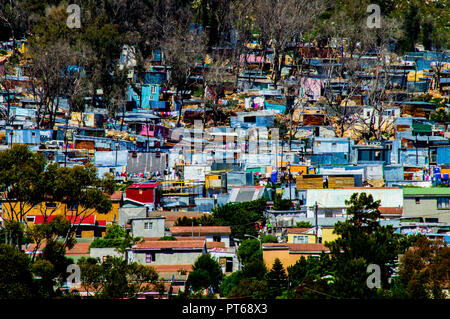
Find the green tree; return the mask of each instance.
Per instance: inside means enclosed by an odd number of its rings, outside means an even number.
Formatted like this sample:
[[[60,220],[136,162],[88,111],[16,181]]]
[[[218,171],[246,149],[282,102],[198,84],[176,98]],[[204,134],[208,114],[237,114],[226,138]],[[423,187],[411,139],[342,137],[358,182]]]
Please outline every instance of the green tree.
[[[104,214],[108,213],[112,207],[112,203],[110,197],[101,191],[102,180],[97,177],[97,170],[91,163],[83,166],[79,165],[72,167],[59,167],[56,173],[57,174],[55,186],[55,196],[56,200],[66,205],[66,210],[65,214],[71,216],[71,227],[65,238],[65,245],[72,232],[76,231],[82,222],[87,218],[95,213]]]
[[[223,297],[227,297],[230,295],[231,291],[234,287],[238,286],[239,282],[245,278],[242,271],[238,270],[225,277],[220,286],[219,291],[221,296]]]
[[[389,279],[392,275],[399,254],[403,253],[407,246],[406,237],[395,232],[392,226],[381,226],[378,221],[380,214],[378,208],[381,202],[375,201],[371,195],[354,193],[346,203],[348,205],[347,212],[350,217],[346,222],[337,222],[333,231],[340,237],[332,242],[327,242],[326,246],[330,249],[330,254],[334,276],[333,290],[342,298],[369,298],[374,296],[377,292],[368,288],[366,284],[367,275],[366,271],[368,264],[375,264],[381,267],[381,284],[383,289],[389,288]]]
[[[287,289],[287,279],[288,277],[284,268],[279,258],[275,258],[272,268],[267,274],[266,276],[268,284],[269,294],[269,298],[273,299],[281,295],[284,290]]]
[[[142,239],[142,238],[138,237],[134,237],[127,232],[124,228],[116,224],[108,225],[107,227],[105,236],[102,238],[95,238],[92,242],[89,247],[92,248],[116,248],[119,252],[124,253],[126,249],[130,247]]]
[[[419,8],[416,4],[411,4],[410,6],[404,14],[404,20],[403,25],[404,37],[401,42],[402,49],[405,51],[415,51],[415,45],[420,35],[420,29],[421,19],[420,15]]]
[[[0,189],[6,190],[6,194],[3,217],[6,220],[24,223],[26,214],[37,204],[41,202],[44,197],[44,191],[38,187],[40,184],[40,180],[43,176],[45,165],[45,159],[42,154],[30,151],[26,145],[13,145],[13,147],[5,151],[0,153]],[[16,245],[19,249],[22,241],[22,236],[20,232],[16,232],[16,241],[13,243],[7,231],[7,242]]]
[[[249,239],[242,241],[237,251],[237,255],[240,261],[245,265],[258,260],[262,260],[262,251],[260,245],[261,245],[259,240],[255,239]]]
[[[164,236],[162,237],[161,237],[157,240],[162,241],[168,240],[170,241],[177,240],[177,238],[173,236]]]
[[[243,265],[243,275],[247,278],[255,278],[260,280],[264,279],[265,274],[267,273],[267,269],[264,263],[262,256],[261,243],[256,239],[249,239],[243,241],[239,247],[237,253],[238,258]]]
[[[276,236],[270,235],[266,235],[261,237],[261,243],[278,243],[278,240]]]
[[[263,280],[259,280],[244,278],[237,285],[232,288],[229,294],[229,298],[244,298],[263,299],[267,297],[268,293],[267,281]]]
[[[311,228],[313,227],[311,223],[306,221],[299,221],[301,222],[297,222],[296,225],[297,228]]]
[[[282,199],[282,195],[277,193],[275,193],[274,196],[274,202],[273,209],[276,210],[286,210],[290,209],[292,203],[291,200],[287,199]]]
[[[186,284],[187,289],[194,292],[199,290],[208,288],[212,288],[213,292],[217,292],[219,290],[219,286],[223,278],[223,274],[222,269],[218,262],[209,254],[204,254],[197,258],[197,259],[193,266],[193,270],[189,274]]]
[[[26,254],[16,249],[12,246],[7,244],[0,244],[0,299],[26,299],[36,297],[36,292],[31,270],[30,260]]]
[[[260,199],[248,202],[238,203],[228,203],[224,205],[215,207],[213,210],[213,215],[217,225],[222,225],[224,226],[229,225],[231,229],[231,237],[240,239],[244,239],[246,234],[248,235],[257,236],[258,232],[255,228],[255,224],[260,221],[264,220],[263,214],[266,204],[266,198],[260,198]]]

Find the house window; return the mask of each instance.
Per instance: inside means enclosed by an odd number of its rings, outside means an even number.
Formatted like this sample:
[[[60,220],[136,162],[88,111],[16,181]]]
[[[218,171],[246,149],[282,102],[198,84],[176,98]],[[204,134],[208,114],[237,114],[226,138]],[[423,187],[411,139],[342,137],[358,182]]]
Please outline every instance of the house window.
[[[213,241],[216,242],[221,242],[221,236],[213,236]]]
[[[155,254],[154,252],[152,253],[146,253],[146,263],[151,263],[155,261]]]
[[[151,94],[155,94],[156,92],[156,86],[151,86]]]
[[[151,230],[153,227],[153,222],[145,222],[144,225],[144,229],[147,230]]]
[[[333,214],[331,210],[326,210],[325,213],[324,212],[326,218],[332,218],[333,216]]]
[[[437,201],[437,208],[440,209],[449,209],[449,198],[447,197],[441,197],[443,198],[438,198]]]
[[[256,116],[248,116],[244,117],[244,123],[255,123],[256,121]]]
[[[294,236],[294,238],[293,242],[296,243],[308,243],[308,236]]]
[[[420,198],[415,198],[415,202],[416,204],[420,204]]]
[[[46,208],[56,208],[57,204],[56,206],[56,203],[52,202],[48,202],[47,204],[46,202]]]
[[[68,205],[68,210],[73,211],[77,211],[78,207],[78,203],[73,203]]]
[[[233,261],[232,257],[226,257],[226,264],[225,271],[228,272],[232,272],[233,270]]]
[[[27,222],[34,222],[35,221],[35,217],[33,216],[27,216],[26,219]]]

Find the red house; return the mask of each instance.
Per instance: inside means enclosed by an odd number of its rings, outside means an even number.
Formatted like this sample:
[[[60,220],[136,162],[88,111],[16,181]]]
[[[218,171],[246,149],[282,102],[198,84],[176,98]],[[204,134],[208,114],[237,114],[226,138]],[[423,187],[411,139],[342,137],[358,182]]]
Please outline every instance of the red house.
[[[138,183],[130,185],[126,190],[126,195],[124,201],[130,201],[135,203],[139,205],[139,204],[155,208],[160,201],[159,182],[144,182],[142,183]]]

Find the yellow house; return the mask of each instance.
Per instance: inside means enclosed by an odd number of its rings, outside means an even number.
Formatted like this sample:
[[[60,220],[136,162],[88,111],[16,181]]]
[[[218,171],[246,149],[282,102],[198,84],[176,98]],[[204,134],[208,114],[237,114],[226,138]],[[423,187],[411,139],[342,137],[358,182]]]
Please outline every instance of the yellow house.
[[[222,171],[212,171],[208,173],[205,174],[205,188],[208,189],[216,189],[225,188],[226,186],[226,177],[225,173],[228,172],[224,170]]]
[[[302,256],[306,258],[310,256],[316,257],[318,258],[322,252],[328,253],[330,251],[323,244],[293,243],[266,243],[262,245],[263,251],[263,260],[268,270],[271,269],[276,258],[280,260],[286,270],[288,267],[294,265]]]
[[[288,243],[316,243],[316,237],[314,233],[314,228],[287,228]]]
[[[287,234],[288,238],[287,243],[316,243],[315,228],[287,228]],[[334,227],[320,226],[319,235],[319,243],[324,243],[333,241],[340,236],[333,234]]]
[[[333,233],[334,229],[333,227],[323,227],[322,225],[321,229],[322,235],[322,243],[326,244],[324,243],[330,242],[335,240],[340,237],[339,236]]]
[[[50,216],[48,220],[52,219],[56,216],[65,216],[74,224],[80,223],[76,236],[79,238],[86,238],[101,237],[105,235],[107,225],[118,220],[119,216],[118,217],[119,208],[121,203],[122,195],[122,191],[115,191],[110,197],[112,201],[112,208],[107,214],[101,214],[95,211],[87,211],[85,215],[84,212],[82,218],[76,218],[76,214],[75,207],[68,207],[66,204],[58,202],[42,202],[32,207],[26,205],[23,211],[27,211],[25,219],[28,225],[39,224],[44,222],[44,215]],[[19,204],[18,202],[11,203],[7,202],[3,202],[2,205],[1,216],[5,219],[7,219],[11,211],[11,205],[15,210]]]

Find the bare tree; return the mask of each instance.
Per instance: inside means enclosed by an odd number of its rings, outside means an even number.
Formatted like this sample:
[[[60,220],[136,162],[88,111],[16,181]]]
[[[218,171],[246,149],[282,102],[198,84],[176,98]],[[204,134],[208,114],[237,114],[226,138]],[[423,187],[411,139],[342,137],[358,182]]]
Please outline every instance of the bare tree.
[[[305,34],[313,29],[314,23],[324,8],[324,1],[292,0],[257,0],[254,6],[255,25],[259,31],[259,37],[265,54],[267,44],[273,49],[272,64],[272,81],[275,89],[281,77],[281,72],[286,54],[287,44],[293,42],[300,42],[302,38]]]
[[[193,81],[191,77],[194,73],[196,66],[203,65],[206,47],[205,44],[205,36],[196,29],[194,30],[190,30],[188,24],[180,24],[172,36],[168,38],[166,42],[162,44],[162,51],[165,53],[166,61],[170,67],[170,75],[169,84],[173,86],[176,90],[176,97],[180,96],[181,105],[178,118],[177,125],[178,127],[180,124],[182,111],[184,100],[184,96],[192,87]]]

